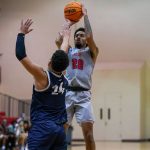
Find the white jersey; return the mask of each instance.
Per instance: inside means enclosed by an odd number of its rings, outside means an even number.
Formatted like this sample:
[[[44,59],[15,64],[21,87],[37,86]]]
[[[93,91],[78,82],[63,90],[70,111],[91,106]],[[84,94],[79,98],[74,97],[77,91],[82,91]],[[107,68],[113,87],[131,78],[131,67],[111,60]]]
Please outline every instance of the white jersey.
[[[92,60],[89,47],[87,47],[83,49],[71,48],[70,48],[68,52],[69,60],[69,67],[67,69],[66,76],[68,80],[70,88],[71,87],[81,87],[87,89],[91,89],[91,77],[93,72],[94,64],[93,60]]]

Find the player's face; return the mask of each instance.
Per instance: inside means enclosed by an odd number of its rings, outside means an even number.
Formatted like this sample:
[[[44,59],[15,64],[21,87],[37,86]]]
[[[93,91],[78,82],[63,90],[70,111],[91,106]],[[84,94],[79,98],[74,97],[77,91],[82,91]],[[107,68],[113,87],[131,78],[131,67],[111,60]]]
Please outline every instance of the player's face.
[[[85,32],[81,31],[78,31],[75,36],[74,41],[75,39],[75,47],[78,48],[82,48],[86,46],[86,37]]]

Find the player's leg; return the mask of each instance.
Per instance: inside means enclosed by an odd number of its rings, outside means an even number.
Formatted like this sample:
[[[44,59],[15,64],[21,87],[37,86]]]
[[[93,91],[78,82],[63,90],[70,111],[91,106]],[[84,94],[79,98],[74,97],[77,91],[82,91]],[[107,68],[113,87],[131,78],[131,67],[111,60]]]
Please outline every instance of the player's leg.
[[[66,100],[65,104],[66,104],[67,118],[68,121],[67,122],[64,126],[64,127],[67,132],[68,127],[71,125],[73,117],[75,112],[74,105],[74,98],[75,100],[74,92],[70,91],[69,91],[66,93],[65,102]]]
[[[78,99],[78,103],[74,104],[76,105],[76,112],[75,114],[77,122],[79,123],[82,128],[83,133],[86,145],[86,150],[95,150],[95,144],[93,134],[93,126],[94,120],[93,109],[91,103],[91,95],[89,91],[85,91],[81,92],[78,92],[77,97]]]
[[[86,145],[86,150],[95,150],[95,143],[93,133],[93,123],[89,122],[83,122],[82,121],[81,126],[83,133]]]
[[[29,150],[50,150],[53,145],[54,145],[57,135],[55,131],[57,130],[57,125],[56,125],[52,122],[53,123],[48,123],[51,121],[47,121],[47,122],[35,124],[32,126],[29,132],[28,137],[27,143],[28,147]]]
[[[71,145],[72,136],[71,138],[70,131],[68,129],[72,122],[73,117],[75,112],[74,100],[76,99],[75,94],[76,93],[72,91],[68,91],[66,94],[66,98],[65,101],[66,99],[66,104],[67,116],[67,120],[68,120],[66,124],[64,126],[66,133],[66,138],[68,146],[70,143]]]
[[[57,137],[54,144],[53,143],[53,147],[50,149],[49,150],[51,150],[51,149],[54,150],[67,150],[67,146],[66,135],[64,128],[61,124],[61,127],[59,124],[57,127],[56,134],[57,132]]]
[[[66,108],[67,114],[67,119],[68,121],[66,125],[65,124],[65,128],[68,128],[71,123],[75,112],[74,105],[74,101],[76,97],[73,95],[75,95],[74,92],[70,91],[67,91],[65,99]]]

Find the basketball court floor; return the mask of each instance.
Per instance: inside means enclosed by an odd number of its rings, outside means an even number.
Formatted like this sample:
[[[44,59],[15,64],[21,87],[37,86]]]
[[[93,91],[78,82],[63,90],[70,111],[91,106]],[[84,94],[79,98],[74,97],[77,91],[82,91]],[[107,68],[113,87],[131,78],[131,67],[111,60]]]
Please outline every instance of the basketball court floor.
[[[130,143],[126,142],[96,142],[96,150],[150,150],[150,142],[128,142]],[[83,143],[78,143],[74,144],[73,142],[73,146],[70,147],[69,145],[68,150],[85,150],[85,144]]]

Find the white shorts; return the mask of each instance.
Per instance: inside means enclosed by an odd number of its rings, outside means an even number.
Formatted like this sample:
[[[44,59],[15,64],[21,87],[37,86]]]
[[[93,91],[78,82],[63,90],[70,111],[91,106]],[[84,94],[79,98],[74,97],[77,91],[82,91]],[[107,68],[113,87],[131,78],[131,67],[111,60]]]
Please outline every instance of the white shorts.
[[[86,122],[90,122],[94,123],[94,118],[93,109],[91,103],[91,92],[89,91],[82,91],[78,92],[74,91],[67,91],[66,94],[66,105],[68,120],[68,124],[71,124],[74,114],[75,114],[76,119],[77,123],[82,124],[80,123]]]

